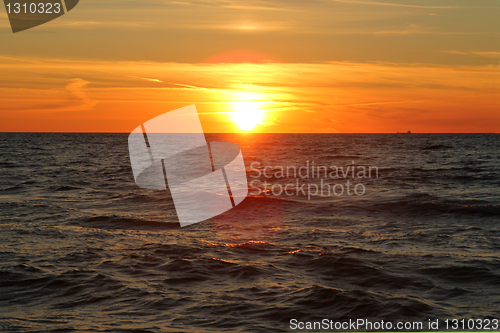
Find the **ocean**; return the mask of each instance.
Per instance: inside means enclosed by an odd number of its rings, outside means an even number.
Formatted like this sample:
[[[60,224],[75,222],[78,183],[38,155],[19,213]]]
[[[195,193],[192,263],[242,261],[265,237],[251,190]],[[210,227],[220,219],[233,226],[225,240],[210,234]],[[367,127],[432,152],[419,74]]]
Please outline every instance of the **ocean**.
[[[339,322],[360,319],[375,322],[422,322],[424,331],[429,320],[439,320],[439,330],[446,330],[445,319],[489,320],[492,328],[500,313],[500,134],[206,134],[207,141],[232,141],[242,148],[251,194],[233,210],[203,222],[180,229],[172,200],[167,191],[141,189],[135,184],[128,154],[127,134],[75,134],[1,133],[0,142],[0,332],[296,332],[291,323],[328,320]]]

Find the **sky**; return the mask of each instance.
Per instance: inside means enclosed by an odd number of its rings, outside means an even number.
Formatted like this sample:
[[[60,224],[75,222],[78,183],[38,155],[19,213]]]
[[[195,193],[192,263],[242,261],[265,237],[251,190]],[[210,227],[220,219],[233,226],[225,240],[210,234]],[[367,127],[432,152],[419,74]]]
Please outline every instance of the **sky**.
[[[55,132],[129,132],[151,118],[186,105],[196,104],[205,132],[358,133],[432,132],[500,132],[500,1],[496,0],[323,0],[175,1],[153,0],[84,0],[68,14],[38,27],[13,34],[4,7],[0,13],[0,131]]]

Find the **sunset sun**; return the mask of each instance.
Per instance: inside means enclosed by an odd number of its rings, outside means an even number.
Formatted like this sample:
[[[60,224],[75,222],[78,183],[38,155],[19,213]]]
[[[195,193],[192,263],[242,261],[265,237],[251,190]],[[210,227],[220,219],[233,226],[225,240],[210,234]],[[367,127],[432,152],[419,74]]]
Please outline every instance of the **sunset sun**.
[[[249,131],[255,128],[255,126],[262,122],[263,118],[263,111],[259,107],[259,102],[235,102],[234,105],[234,109],[235,111],[231,113],[232,121],[235,122],[240,129],[245,131]]]

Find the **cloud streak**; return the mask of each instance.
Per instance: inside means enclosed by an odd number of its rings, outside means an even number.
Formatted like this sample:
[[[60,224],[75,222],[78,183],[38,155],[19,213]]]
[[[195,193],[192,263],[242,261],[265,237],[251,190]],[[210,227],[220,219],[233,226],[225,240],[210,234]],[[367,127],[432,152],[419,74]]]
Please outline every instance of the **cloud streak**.
[[[200,64],[133,62],[75,61],[51,59],[38,59],[39,63],[32,62],[30,58],[5,60],[0,69],[0,106],[0,121],[12,128],[7,119],[20,109],[34,118],[65,111],[66,117],[98,121],[118,121],[107,125],[108,131],[127,131],[141,121],[188,104],[197,104],[208,131],[230,131],[232,122],[228,115],[239,102],[249,101],[259,103],[267,118],[260,130],[272,132],[393,132],[409,127],[416,131],[477,131],[480,125],[488,132],[500,124],[498,111],[500,79],[497,66],[451,66],[416,64],[338,62],[310,64],[267,63],[263,64]],[[456,120],[453,128],[447,127],[447,118]],[[325,122],[312,121],[311,112],[315,119],[336,119]],[[484,123],[489,123],[492,128],[484,128]],[[68,82],[66,74],[75,78]],[[16,78],[12,82],[4,78]],[[92,132],[92,127],[84,129]],[[59,76],[53,73],[66,73]],[[420,124],[418,128],[411,124]]]
[[[86,93],[85,88],[90,82],[83,80],[79,78],[75,78],[70,81],[71,82],[66,85],[66,89],[78,103],[74,106],[67,109],[74,110],[88,110],[94,106],[96,102],[89,98]]]
[[[498,9],[498,7],[476,6],[431,6],[417,5],[405,4],[390,2],[365,1],[357,0],[329,0],[329,1],[341,3],[352,4],[362,5],[377,6],[400,7],[405,8],[431,9]]]

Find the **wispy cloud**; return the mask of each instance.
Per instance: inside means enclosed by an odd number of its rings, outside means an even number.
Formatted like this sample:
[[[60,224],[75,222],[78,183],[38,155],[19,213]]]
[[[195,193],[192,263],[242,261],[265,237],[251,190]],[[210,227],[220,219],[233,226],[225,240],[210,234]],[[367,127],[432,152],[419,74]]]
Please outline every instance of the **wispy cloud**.
[[[77,101],[77,104],[67,109],[74,110],[87,110],[93,107],[97,103],[89,98],[85,90],[85,88],[90,82],[83,80],[79,78],[75,78],[70,81],[65,87],[68,92],[72,95],[73,99]]]
[[[104,119],[121,121],[121,131],[127,131],[141,121],[185,105],[197,104],[202,117],[212,131],[223,131],[232,123],[228,115],[241,100],[259,103],[266,116],[262,130],[273,132],[285,132],[336,131],[345,132],[396,131],[406,127],[405,122],[421,122],[427,118],[428,124],[446,129],[446,118],[459,119],[465,129],[489,119],[492,127],[500,122],[497,110],[500,82],[497,66],[451,66],[416,64],[335,62],[309,64],[289,64],[277,63],[255,64],[203,64],[136,62],[75,61],[51,59],[37,59],[38,63],[29,58],[5,59],[0,66],[0,120],[20,109],[29,114],[45,115],[58,111],[68,111],[81,119]],[[74,78],[68,82],[67,74]],[[116,122],[108,126],[118,126]],[[312,119],[326,120],[320,122]]]
[[[461,55],[476,56],[488,58],[499,58],[500,56],[500,52],[496,51],[488,51],[484,52],[474,51],[466,51],[468,52],[460,51],[449,50],[445,50],[440,52],[445,53],[458,55]]]
[[[407,4],[391,2],[366,1],[358,0],[329,0],[329,1],[342,3],[363,5],[378,6],[400,7],[407,8],[435,9],[466,9],[464,8],[471,9],[498,9],[498,7],[478,6],[443,6],[435,5],[431,6],[411,4]]]

